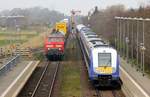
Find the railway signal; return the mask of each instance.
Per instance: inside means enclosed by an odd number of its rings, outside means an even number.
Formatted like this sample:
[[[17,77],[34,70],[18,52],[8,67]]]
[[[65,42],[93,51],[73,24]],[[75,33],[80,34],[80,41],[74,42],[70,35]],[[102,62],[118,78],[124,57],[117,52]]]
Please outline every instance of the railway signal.
[[[71,10],[71,19],[72,29],[76,28],[75,27],[75,15],[79,14],[80,13],[82,12],[79,10]]]
[[[82,12],[79,10],[72,10],[71,13],[71,27],[72,33],[70,33],[74,35],[71,37],[75,37],[74,33],[75,35],[75,28],[76,24],[75,21],[75,16],[80,13]]]

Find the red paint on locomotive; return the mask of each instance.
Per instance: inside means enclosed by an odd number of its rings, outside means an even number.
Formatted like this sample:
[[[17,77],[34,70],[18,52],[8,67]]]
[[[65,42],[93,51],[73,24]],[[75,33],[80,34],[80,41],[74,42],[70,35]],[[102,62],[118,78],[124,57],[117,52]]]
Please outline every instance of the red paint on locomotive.
[[[53,34],[49,36],[45,39],[45,46],[44,44],[45,54],[48,59],[50,59],[57,56],[57,57],[62,58],[64,54],[65,39],[64,35],[60,34]]]

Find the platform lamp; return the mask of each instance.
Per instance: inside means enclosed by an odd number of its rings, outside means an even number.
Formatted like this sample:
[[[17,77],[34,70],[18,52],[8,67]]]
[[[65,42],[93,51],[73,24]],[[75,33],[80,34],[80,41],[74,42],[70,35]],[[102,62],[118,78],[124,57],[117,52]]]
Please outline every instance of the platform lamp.
[[[116,32],[113,33],[118,33],[114,35],[116,35],[115,38],[115,46],[117,50],[119,50],[118,46],[118,42],[119,38],[118,40],[119,32],[119,20],[117,16],[113,18],[116,20]]]
[[[116,21],[116,31],[114,35],[115,35],[115,46],[118,51],[120,50],[119,45],[119,43],[120,39],[119,41],[120,29],[120,21],[119,17],[115,17]]]
[[[124,40],[123,41],[122,37],[124,38],[125,27],[126,26],[121,23],[123,21],[124,23],[124,20],[127,20],[127,37],[125,37],[125,41],[128,47],[129,40],[129,36],[128,38],[130,31],[128,20],[129,22],[129,20],[132,21],[132,27],[131,25],[132,29],[131,33],[132,37],[131,35],[132,50],[131,52],[132,54],[132,60],[133,58],[133,53],[134,55],[133,50],[134,50],[133,47],[133,40],[134,32],[133,34],[134,30],[133,32],[134,26],[134,20],[136,23],[136,38],[137,36],[136,41],[136,52],[137,50],[136,59],[136,64],[137,64],[139,69],[142,71],[144,77],[145,71],[145,54],[144,56],[146,48],[145,47],[145,40],[144,42],[145,36],[144,38],[145,32],[145,23],[146,21],[150,21],[150,19],[148,18],[144,19],[142,18],[138,18],[134,17],[136,18],[127,17],[129,18],[125,17],[117,17],[116,15],[115,19],[119,20],[117,21],[117,25],[118,27],[119,25],[119,29],[117,26],[117,36],[116,35],[117,39],[119,35],[119,43],[117,45],[117,49],[119,49],[121,53],[123,53],[121,49],[121,44]],[[139,29],[140,25],[139,25],[142,21],[142,41],[139,45]],[[139,63],[139,50],[141,53],[141,66]],[[126,54],[128,58],[128,48],[127,46],[127,50]]]
[[[123,51],[124,53],[124,57],[126,60],[126,53],[127,47],[126,49],[128,42],[127,44],[126,38],[128,39],[127,35],[126,37],[127,32],[127,23],[128,25],[127,21],[127,17],[124,17],[124,31],[123,35],[124,47]]]
[[[140,43],[140,50],[142,54],[141,55],[141,59],[142,71],[144,77],[145,71],[144,58],[144,54],[146,49],[144,45],[144,43]]]
[[[129,19],[132,20],[131,24],[132,22],[131,26],[132,24],[131,29],[131,60],[133,61],[134,57],[134,45],[133,47],[134,41],[134,22],[132,18]],[[131,64],[132,68],[133,66],[133,62]]]
[[[119,50],[121,56],[122,54],[122,48],[121,50],[122,47],[121,42],[122,44],[121,38],[122,40],[122,21],[123,17],[119,17],[115,16],[115,18],[117,22],[117,27],[118,31],[117,32],[117,37],[116,35],[117,39],[117,45],[116,43],[117,47],[117,50]]]
[[[137,70],[138,72],[139,64],[138,60],[139,58],[139,19],[135,17],[135,18],[132,19],[136,21],[136,29],[137,27],[136,36],[136,52],[137,50],[136,55],[136,63],[138,66]]]
[[[127,43],[127,51],[126,51],[126,56],[127,58],[126,59],[127,59],[127,61],[129,63],[129,43],[131,39],[129,37],[130,36],[130,24],[133,27],[133,23],[130,23],[132,21],[132,18],[130,17],[127,18],[127,37],[126,37],[126,43]],[[134,35],[131,35],[131,37]],[[133,32],[133,31],[132,31]],[[132,34],[133,34],[133,33]]]
[[[145,44],[145,23],[146,21],[150,21],[150,19],[148,18],[147,18],[143,20],[143,42],[140,47],[141,47],[142,57],[142,69],[143,77],[145,74],[145,49],[146,51]]]
[[[125,47],[126,43],[125,39],[126,27],[126,22],[127,18],[125,17],[121,17],[122,25],[121,29],[122,27],[121,31],[122,29],[121,33],[120,37],[121,36],[120,38],[121,42],[120,41],[121,47],[122,56],[125,58],[126,53],[125,52]]]

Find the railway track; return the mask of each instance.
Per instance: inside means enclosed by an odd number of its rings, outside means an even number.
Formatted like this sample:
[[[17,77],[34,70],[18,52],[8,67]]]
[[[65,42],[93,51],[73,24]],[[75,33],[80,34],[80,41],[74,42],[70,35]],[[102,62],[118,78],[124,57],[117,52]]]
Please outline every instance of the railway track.
[[[25,92],[23,89],[22,91],[23,92],[19,94],[18,97],[51,97],[53,89],[55,82],[55,81],[59,67],[60,62],[46,62],[44,67],[39,77],[37,79],[36,77],[36,82],[35,82],[31,80],[32,82],[28,82],[31,84],[26,83],[29,85],[25,88]],[[34,78],[33,76],[33,79],[31,75],[31,77],[33,80]],[[28,80],[30,81],[30,79]]]
[[[96,88],[96,93],[97,97],[125,97],[121,90],[97,90]]]

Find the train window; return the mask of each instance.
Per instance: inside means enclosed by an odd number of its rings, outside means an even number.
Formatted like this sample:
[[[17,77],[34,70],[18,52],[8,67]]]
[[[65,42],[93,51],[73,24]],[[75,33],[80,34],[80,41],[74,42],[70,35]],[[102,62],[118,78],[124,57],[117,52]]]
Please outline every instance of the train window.
[[[102,40],[97,40],[93,39],[95,40],[90,40],[90,42],[102,42],[104,44],[106,43]]]
[[[55,37],[49,37],[48,40],[48,42],[61,42],[65,40],[63,38]]]
[[[98,53],[98,66],[100,67],[111,66],[111,53]]]
[[[88,38],[96,38],[98,36],[88,36]]]
[[[96,33],[87,33],[84,35],[96,35]]]

